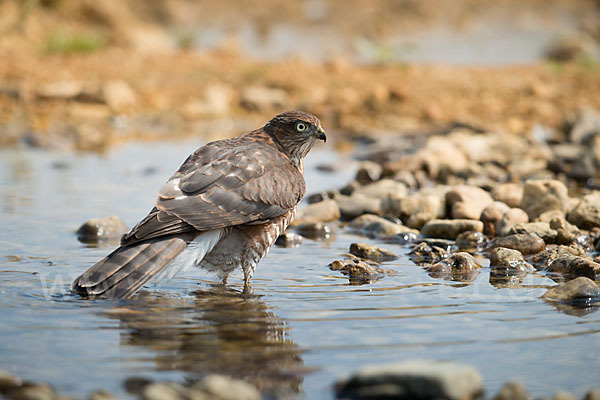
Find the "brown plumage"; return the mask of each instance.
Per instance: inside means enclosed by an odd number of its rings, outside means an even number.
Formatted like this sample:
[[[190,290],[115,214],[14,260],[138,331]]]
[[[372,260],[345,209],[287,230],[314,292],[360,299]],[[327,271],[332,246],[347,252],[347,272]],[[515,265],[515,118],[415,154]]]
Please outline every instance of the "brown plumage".
[[[228,273],[240,266],[244,271],[245,283],[249,280],[257,264],[277,238],[288,226],[305,191],[303,175],[304,158],[317,141],[326,139],[321,123],[315,116],[299,111],[291,111],[277,115],[262,128],[234,138],[212,142],[200,148],[190,155],[179,169],[158,191],[158,198],[151,212],[122,238],[120,247],[85,272],[73,282],[72,289],[82,295],[121,298],[130,296],[151,279],[171,276],[192,265],[197,265],[220,274],[225,280]]]

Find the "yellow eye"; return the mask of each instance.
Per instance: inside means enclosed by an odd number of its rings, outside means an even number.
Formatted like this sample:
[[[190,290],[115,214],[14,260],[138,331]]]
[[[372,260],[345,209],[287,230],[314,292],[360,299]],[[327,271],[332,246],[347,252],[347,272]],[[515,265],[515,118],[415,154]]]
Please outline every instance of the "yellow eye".
[[[308,129],[308,125],[305,123],[301,122],[297,122],[295,126],[296,131],[301,133],[306,131]]]

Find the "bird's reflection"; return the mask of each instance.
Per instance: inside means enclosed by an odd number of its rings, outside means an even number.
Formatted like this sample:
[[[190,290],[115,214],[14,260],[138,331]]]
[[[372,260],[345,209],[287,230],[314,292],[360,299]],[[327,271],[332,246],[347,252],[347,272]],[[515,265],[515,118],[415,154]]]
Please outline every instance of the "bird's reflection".
[[[120,320],[121,345],[142,346],[155,352],[154,360],[157,370],[169,370],[186,371],[189,380],[194,381],[207,374],[218,373],[245,380],[255,385],[262,391],[280,395],[298,393],[303,379],[303,362],[300,349],[289,337],[289,329],[284,321],[275,315],[258,295],[239,291],[223,285],[216,285],[195,292],[193,300],[151,296],[141,293],[136,302],[110,311],[110,316]]]

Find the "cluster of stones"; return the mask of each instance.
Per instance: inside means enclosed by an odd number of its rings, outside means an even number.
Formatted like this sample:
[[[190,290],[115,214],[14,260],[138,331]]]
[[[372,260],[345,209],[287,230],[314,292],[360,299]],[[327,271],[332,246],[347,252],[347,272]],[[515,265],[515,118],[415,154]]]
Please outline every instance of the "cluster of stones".
[[[310,204],[298,214],[293,226],[299,234],[326,239],[336,229],[337,221],[347,222],[348,229],[372,237],[412,246],[410,258],[437,278],[467,281],[475,279],[489,258],[490,284],[517,288],[525,276],[537,270],[562,284],[548,292],[546,299],[590,303],[598,301],[600,292],[595,282],[600,274],[600,246],[596,247],[600,234],[600,191],[595,190],[600,164],[600,116],[591,110],[583,110],[578,118],[565,122],[564,138],[539,126],[533,131],[530,138],[501,133],[487,132],[464,126],[452,126],[443,133],[425,136],[424,146],[414,151],[414,140],[387,138],[373,142],[358,152],[361,162],[354,180],[341,189],[309,196]],[[384,276],[386,271],[373,265],[393,256],[387,250],[378,248],[366,249],[364,244],[353,244],[348,259],[334,261],[329,267],[343,272],[354,282],[369,282]],[[300,238],[289,233],[284,243],[293,244]]]

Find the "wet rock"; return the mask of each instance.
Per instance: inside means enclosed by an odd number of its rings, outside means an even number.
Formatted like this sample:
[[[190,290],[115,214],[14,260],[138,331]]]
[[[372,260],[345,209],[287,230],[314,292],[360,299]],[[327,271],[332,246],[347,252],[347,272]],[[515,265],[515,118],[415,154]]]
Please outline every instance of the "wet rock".
[[[322,200],[324,201],[311,204],[299,211],[292,222],[291,226],[295,226],[307,223],[325,222],[329,222],[337,220],[341,217],[340,209],[336,201],[329,199]]]
[[[594,192],[594,193],[584,196],[574,209],[568,214],[568,221],[582,229],[591,229],[596,227],[600,227],[600,192]]]
[[[550,301],[565,302],[576,305],[585,307],[597,302],[600,302],[600,289],[594,281],[586,277],[579,277],[564,283],[561,283],[547,291],[542,297],[544,299]]]
[[[243,88],[241,95],[241,105],[248,110],[257,111],[267,111],[278,108],[284,107],[288,100],[288,96],[285,90],[277,88],[273,88],[257,86]]]
[[[186,389],[182,386],[178,384],[169,382],[153,382],[144,387],[142,393],[142,400],[183,400]]]
[[[456,239],[456,244],[460,250],[471,252],[473,252],[483,248],[486,246],[488,241],[486,236],[483,233],[474,231],[465,231],[458,235]]]
[[[109,392],[105,390],[98,390],[91,393],[88,398],[90,400],[116,400],[116,397],[114,396]]]
[[[286,232],[279,236],[274,244],[281,247],[289,248],[292,247],[298,247],[303,242],[303,238],[301,235],[291,232]]]
[[[530,396],[527,391],[525,387],[522,383],[512,382],[506,382],[501,388],[498,393],[494,396],[493,400],[530,400]]]
[[[553,261],[564,256],[582,256],[586,253],[584,250],[578,247],[559,245],[561,246],[552,245],[554,246],[549,246],[545,249],[529,258],[529,262],[537,269],[544,269],[548,267]]]
[[[382,237],[382,240],[387,243],[399,245],[406,245],[412,243],[416,241],[418,237],[418,232],[403,232],[401,233]]]
[[[422,228],[428,221],[443,217],[445,213],[445,203],[442,197],[432,194],[418,193],[418,194],[407,196],[401,199],[396,206],[391,206],[390,208],[395,209],[393,214],[398,215],[406,221],[407,226],[418,229]]]
[[[354,194],[351,196],[343,196],[345,195],[336,196],[335,200],[339,207],[342,220],[350,220],[365,214],[371,214],[382,215],[383,213],[382,200],[380,199],[358,194]]]
[[[552,273],[561,274],[568,277],[586,277],[595,280],[600,272],[600,264],[595,262],[590,259],[584,257],[568,255],[564,255],[556,259],[550,264],[546,270]]]
[[[106,218],[94,218],[87,221],[77,230],[78,240],[84,243],[95,243],[106,240],[115,240],[120,238],[123,234],[127,232],[127,227],[123,221],[118,216],[111,216]]]
[[[410,252],[408,253],[409,259],[418,265],[422,265],[435,263],[447,257],[449,253],[444,247],[437,246],[429,244],[425,242],[421,242],[414,246]]]
[[[509,234],[528,234],[535,235],[539,237],[546,243],[555,243],[558,235],[558,232],[555,230],[550,228],[550,224],[545,222],[532,222],[524,224],[518,224],[514,226],[509,230]]]
[[[5,371],[0,370],[0,394],[5,394],[9,392],[14,389],[21,387],[23,383],[21,379]]]
[[[133,106],[137,103],[137,96],[134,90],[129,85],[126,81],[119,80],[110,81],[103,85],[101,92],[101,96],[102,102],[110,107],[114,111],[123,111]]]
[[[524,255],[535,254],[545,249],[545,244],[543,240],[536,235],[530,234],[512,234],[504,237],[497,237],[491,241],[491,247],[493,248],[502,247],[517,250]]]
[[[358,257],[375,261],[377,262],[393,260],[398,257],[392,252],[388,250],[375,246],[363,243],[352,243],[350,246],[350,253]]]
[[[504,183],[497,186],[493,189],[491,194],[494,200],[502,202],[506,204],[512,208],[516,208],[520,207],[523,195],[523,185],[515,183]]]
[[[482,212],[480,218],[484,225],[483,232],[491,237],[495,236],[498,223],[509,209],[509,206],[502,202],[494,201],[494,202],[485,207]]]
[[[484,208],[493,202],[493,200],[489,193],[478,187],[464,185],[460,185],[447,192],[445,198],[447,207],[450,209],[450,216],[454,219],[472,219],[477,220],[479,219]]]
[[[355,180],[361,184],[364,185],[374,182],[380,179],[383,169],[381,165],[372,161],[363,161],[359,166],[356,175]]]
[[[448,239],[456,239],[459,234],[466,231],[470,231],[483,232],[483,224],[481,221],[468,219],[454,219],[452,220],[431,220],[426,223],[421,230],[421,234],[425,236]]]
[[[465,252],[458,252],[434,264],[427,268],[427,272],[431,277],[465,282],[474,280],[480,274],[481,265],[473,256]]]
[[[383,268],[377,266],[353,257],[345,260],[336,260],[329,264],[329,268],[334,271],[339,271],[348,277],[351,284],[361,285],[371,283],[376,281],[388,274],[395,274],[395,271]]]
[[[383,179],[376,182],[356,188],[352,195],[363,195],[369,197],[380,199],[395,199],[405,197],[407,194],[407,187],[403,183],[388,179]]]
[[[561,181],[549,179],[539,179],[537,180],[528,180],[524,186],[523,197],[521,203],[521,207],[528,215],[530,220],[534,220],[544,212],[552,210],[559,210],[566,213],[568,209],[569,200],[567,188]]]
[[[404,232],[414,232],[414,231],[402,225],[390,221],[381,217],[369,214],[365,214],[351,221],[349,227],[354,230],[373,235],[380,236],[387,236],[397,234]]]
[[[412,360],[397,363],[366,366],[362,368],[347,380],[336,385],[336,397],[342,399],[383,399],[416,400],[442,399],[453,400],[469,400],[478,398],[483,394],[482,378],[479,372],[471,366],[450,362],[441,362],[425,360]]]
[[[499,247],[492,250],[490,258],[490,267],[492,271],[497,274],[510,275],[526,274],[535,271],[535,268],[525,261],[522,254],[517,250]]]
[[[506,212],[498,222],[496,232],[496,236],[507,236],[512,228],[513,227],[519,224],[524,224],[529,222],[529,217],[524,211],[519,208],[512,208]]]
[[[332,225],[320,222],[313,222],[315,223],[308,222],[310,223],[305,223],[295,226],[294,228],[299,235],[315,240],[319,240],[328,239],[334,232]]]
[[[76,81],[60,81],[39,85],[36,91],[38,97],[42,99],[55,100],[71,100],[76,98],[83,90],[83,83]]]
[[[193,389],[198,390],[208,395],[208,399],[223,400],[258,400],[262,399],[261,394],[256,387],[244,381],[220,375],[209,375],[192,385]]]

